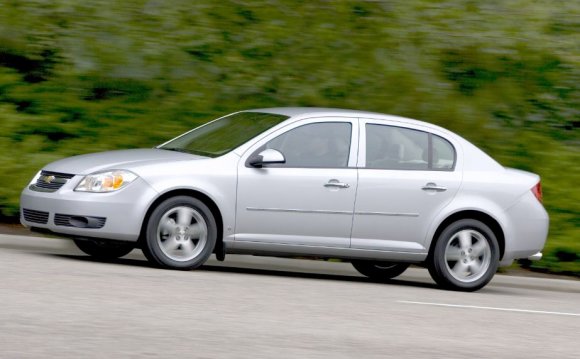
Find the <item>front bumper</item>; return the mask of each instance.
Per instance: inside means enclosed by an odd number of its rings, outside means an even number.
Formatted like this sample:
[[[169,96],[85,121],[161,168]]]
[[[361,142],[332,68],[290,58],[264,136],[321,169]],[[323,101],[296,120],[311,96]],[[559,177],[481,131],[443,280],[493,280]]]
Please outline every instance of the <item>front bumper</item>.
[[[32,227],[64,235],[71,236],[111,239],[129,241],[138,241],[144,217],[149,206],[157,196],[157,192],[143,180],[139,178],[125,188],[115,192],[105,193],[97,193],[75,192],[74,188],[81,180],[83,176],[76,176],[71,179],[61,188],[55,192],[49,193],[33,191],[27,187],[23,190],[20,200],[20,220],[23,225],[30,228]],[[56,214],[65,215],[107,218],[102,228],[85,228],[63,225],[59,218],[55,218]],[[23,214],[24,209],[34,211],[48,213],[47,221],[27,217],[35,221],[28,221]]]

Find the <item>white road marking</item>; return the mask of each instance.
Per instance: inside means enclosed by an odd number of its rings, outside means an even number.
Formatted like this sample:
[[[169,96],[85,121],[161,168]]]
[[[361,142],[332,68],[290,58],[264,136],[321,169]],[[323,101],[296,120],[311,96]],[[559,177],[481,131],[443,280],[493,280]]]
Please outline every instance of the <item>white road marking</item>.
[[[441,303],[423,302],[411,301],[399,300],[398,303],[413,304],[426,305],[447,307],[479,309],[488,310],[515,312],[541,314],[563,315],[566,316],[580,316],[580,313],[572,313],[562,312],[546,311],[532,310],[509,308],[490,307],[482,306],[465,305],[449,304]]]

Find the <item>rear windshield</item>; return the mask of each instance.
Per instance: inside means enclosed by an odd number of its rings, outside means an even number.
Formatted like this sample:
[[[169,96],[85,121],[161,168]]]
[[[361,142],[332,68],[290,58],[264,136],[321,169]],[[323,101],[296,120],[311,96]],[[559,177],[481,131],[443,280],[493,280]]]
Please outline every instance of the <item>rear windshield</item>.
[[[249,140],[287,119],[287,116],[275,114],[254,112],[242,112],[230,115],[197,128],[174,139],[159,147],[161,149],[177,151],[210,157],[217,157],[227,153],[243,144]]]

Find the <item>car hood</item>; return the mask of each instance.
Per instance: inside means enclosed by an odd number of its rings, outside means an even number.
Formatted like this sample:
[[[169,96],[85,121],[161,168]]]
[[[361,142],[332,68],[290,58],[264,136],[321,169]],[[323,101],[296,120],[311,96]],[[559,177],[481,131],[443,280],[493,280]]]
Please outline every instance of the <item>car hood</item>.
[[[48,165],[43,169],[47,171],[74,174],[77,175],[85,175],[96,172],[111,169],[130,169],[133,167],[160,162],[165,163],[171,161],[184,161],[200,159],[207,159],[205,157],[184,153],[158,149],[134,149],[128,150],[111,151],[75,156],[56,161]]]

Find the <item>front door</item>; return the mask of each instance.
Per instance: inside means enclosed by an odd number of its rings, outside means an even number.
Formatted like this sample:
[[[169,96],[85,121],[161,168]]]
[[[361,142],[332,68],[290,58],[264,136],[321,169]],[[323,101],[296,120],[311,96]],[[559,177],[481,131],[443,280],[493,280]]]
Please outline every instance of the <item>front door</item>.
[[[288,126],[259,142],[242,157],[238,169],[238,179],[235,240],[266,243],[349,248],[357,181],[356,154],[358,126],[355,119],[335,118],[318,118],[305,120]],[[282,164],[265,165],[262,169],[249,166],[247,159],[265,149],[275,149],[283,154],[286,162]]]

